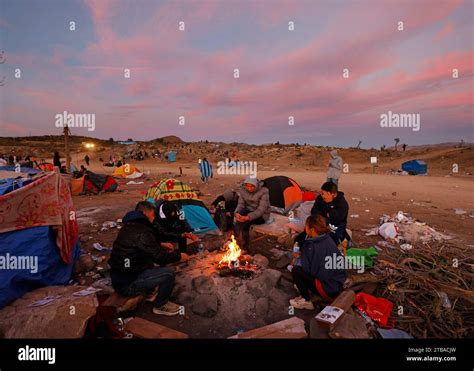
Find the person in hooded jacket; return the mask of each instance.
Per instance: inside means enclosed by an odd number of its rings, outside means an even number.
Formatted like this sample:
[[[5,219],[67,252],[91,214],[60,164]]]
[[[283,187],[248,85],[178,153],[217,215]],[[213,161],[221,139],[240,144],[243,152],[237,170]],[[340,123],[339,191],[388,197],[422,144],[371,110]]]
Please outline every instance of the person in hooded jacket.
[[[347,274],[343,268],[338,268],[337,260],[344,257],[328,233],[329,231],[325,218],[321,215],[310,215],[306,221],[305,228],[307,237],[301,249],[301,265],[295,266],[291,271],[293,280],[301,296],[295,298],[290,300],[290,305],[297,309],[304,309],[313,310],[314,306],[310,299],[311,292],[320,296],[326,301],[330,302],[337,297],[342,290]]]
[[[153,225],[155,217],[155,205],[145,201],[137,203],[135,210],[127,213],[123,219],[123,226],[114,242],[109,262],[111,268],[110,273],[113,288],[121,295],[126,296],[147,295],[147,301],[154,301],[153,313],[161,315],[171,316],[179,314],[180,306],[170,301],[169,298],[173,289],[175,280],[175,273],[173,269],[164,266],[178,261],[182,258],[179,250],[172,250],[165,244],[160,243]]]
[[[160,242],[167,243],[177,243],[180,251],[183,253],[187,253],[187,239],[194,241],[199,241],[199,239],[193,232],[193,230],[186,220],[184,213],[179,210],[172,202],[164,200],[158,200],[156,204],[156,216],[153,224],[156,230]]]
[[[342,157],[339,156],[337,150],[335,149],[330,152],[330,158],[328,166],[327,178],[327,182],[331,182],[337,185],[341,174],[343,169],[343,162]]]
[[[268,188],[264,187],[264,183],[257,180],[257,178],[251,176],[247,176],[238,194],[239,196],[238,203],[234,214],[236,222],[235,221],[234,231],[237,242],[242,249],[246,251],[249,249],[249,231],[252,224],[263,224],[270,218],[270,207],[269,192]]]
[[[351,240],[346,230],[349,207],[343,192],[339,191],[337,185],[331,182],[325,182],[321,187],[321,192],[317,197],[311,211],[311,215],[322,215],[330,225],[334,226],[335,230],[330,233],[330,235],[338,246],[344,239]],[[304,243],[306,236],[305,232],[303,232],[296,237],[295,241],[301,245]]]
[[[221,230],[226,231],[233,229],[233,225],[234,213],[237,207],[239,198],[238,193],[230,189],[226,189],[224,193],[216,198],[211,204],[210,213],[214,215],[214,220],[216,224]],[[217,207],[224,202],[224,208],[222,209]]]

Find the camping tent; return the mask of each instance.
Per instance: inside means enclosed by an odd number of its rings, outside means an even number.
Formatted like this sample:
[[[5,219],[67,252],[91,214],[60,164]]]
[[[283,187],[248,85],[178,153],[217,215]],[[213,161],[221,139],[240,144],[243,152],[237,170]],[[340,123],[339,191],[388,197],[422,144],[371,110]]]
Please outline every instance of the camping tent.
[[[167,155],[167,158],[169,162],[176,162],[176,152],[172,151],[169,151]]]
[[[263,181],[265,185],[269,190],[270,203],[275,212],[276,211],[285,214],[299,205],[302,201],[302,191],[299,185],[292,179],[285,176],[274,176],[265,179]]]
[[[112,192],[116,190],[118,186],[117,182],[115,180],[112,176],[97,174],[91,172],[87,172],[82,178],[74,179],[71,183],[72,195],[90,194],[91,193],[97,194],[101,191],[106,192]]]
[[[421,160],[409,160],[411,161],[407,161],[402,164],[402,170],[407,172],[411,175],[426,175],[427,173],[427,164],[425,161]]]
[[[58,174],[54,172],[45,174],[27,185],[0,196],[0,267],[0,308],[4,307],[27,292],[45,286],[67,284],[71,276],[74,262],[80,250],[77,221],[69,217],[73,209],[71,196],[67,182]]]
[[[141,177],[143,175],[138,168],[131,164],[126,164],[116,168],[112,176],[117,177],[133,179]]]
[[[36,164],[37,169],[44,171],[54,171],[54,165],[50,163],[45,162],[43,163]]]
[[[205,205],[198,197],[197,193],[192,190],[188,185],[178,180],[172,179],[163,179],[160,181],[155,183],[149,188],[145,197],[146,200],[153,201],[161,199],[172,202],[178,206],[178,208],[184,212],[185,217],[189,224],[193,229],[195,233],[217,232],[218,229]]]

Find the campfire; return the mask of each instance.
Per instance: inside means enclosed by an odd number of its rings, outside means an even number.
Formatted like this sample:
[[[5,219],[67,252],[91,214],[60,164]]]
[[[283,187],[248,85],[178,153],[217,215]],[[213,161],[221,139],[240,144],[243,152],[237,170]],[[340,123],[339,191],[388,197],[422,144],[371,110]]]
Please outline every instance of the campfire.
[[[221,276],[233,275],[240,276],[246,278],[250,277],[256,270],[256,266],[249,263],[250,258],[242,255],[242,251],[239,246],[233,234],[224,244],[224,253],[217,265]]]

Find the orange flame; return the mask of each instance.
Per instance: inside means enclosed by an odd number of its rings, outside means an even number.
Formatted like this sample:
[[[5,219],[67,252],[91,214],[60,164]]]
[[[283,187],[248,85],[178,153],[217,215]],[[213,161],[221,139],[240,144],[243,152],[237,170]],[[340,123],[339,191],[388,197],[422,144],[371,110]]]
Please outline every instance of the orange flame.
[[[241,255],[241,250],[234,237],[234,235],[231,235],[231,240],[226,243],[227,249],[227,250],[218,264],[219,266],[224,265],[228,265],[230,269],[231,268],[233,263],[239,260],[239,258]]]

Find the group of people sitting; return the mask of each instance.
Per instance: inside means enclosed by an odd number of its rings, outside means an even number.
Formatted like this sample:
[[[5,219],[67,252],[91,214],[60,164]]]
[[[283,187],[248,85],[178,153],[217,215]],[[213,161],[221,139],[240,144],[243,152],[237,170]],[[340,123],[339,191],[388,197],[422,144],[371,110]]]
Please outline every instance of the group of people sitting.
[[[147,300],[154,302],[153,313],[170,316],[179,314],[181,307],[169,300],[175,282],[175,271],[166,265],[188,258],[187,239],[199,241],[180,211],[173,203],[166,201],[158,201],[154,203],[143,201],[137,204],[135,210],[128,213],[123,219],[124,226],[120,231],[114,244],[109,262],[113,287],[119,293],[125,296],[145,295]],[[344,239],[349,239],[346,230],[348,207],[343,192],[338,191],[337,185],[331,182],[327,182],[322,185],[320,194],[316,199],[310,215],[305,222],[305,231],[296,236],[295,240],[299,245],[298,263],[291,271],[295,286],[301,295],[289,301],[295,309],[315,309],[310,298],[312,293],[320,296],[326,301],[330,302],[342,291],[346,276],[345,270],[326,265],[327,257],[340,256],[339,243]],[[270,216],[269,191],[261,180],[248,176],[238,191],[227,190],[213,201],[210,210],[217,217],[218,210],[224,230],[233,230],[236,240],[243,251],[251,253],[249,231],[252,224],[262,224],[268,221]]]

